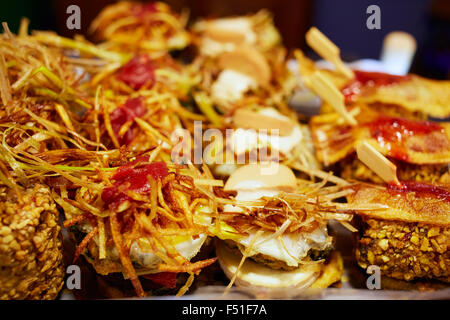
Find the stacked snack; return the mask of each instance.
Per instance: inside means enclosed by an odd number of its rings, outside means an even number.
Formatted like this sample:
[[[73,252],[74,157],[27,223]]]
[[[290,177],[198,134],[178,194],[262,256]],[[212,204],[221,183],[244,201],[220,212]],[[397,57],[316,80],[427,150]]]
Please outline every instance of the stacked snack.
[[[224,191],[235,193],[234,201],[219,207],[220,228],[216,236],[220,239],[217,245],[216,250],[222,269],[231,280],[230,284],[258,289],[280,289],[325,288],[340,280],[343,273],[343,264],[340,253],[333,251],[334,242],[332,237],[328,235],[327,223],[329,219],[335,219],[347,226],[352,216],[345,213],[358,208],[333,201],[351,190],[342,193],[342,186],[324,187],[326,180],[319,183],[297,180],[292,170],[281,164],[272,163],[268,164],[249,164],[241,167],[232,174],[225,184]],[[375,205],[372,210],[377,210]]]
[[[143,3],[128,1],[122,1],[108,6],[103,9],[92,23],[90,29],[99,40],[107,42],[106,46],[110,49],[124,51],[132,51],[141,50],[159,52],[186,48],[190,41],[189,33],[185,29],[187,23],[188,17],[186,13],[181,15],[174,13],[167,4],[160,2]]]
[[[97,138],[107,149],[99,163],[91,160],[106,171],[88,178],[94,184],[87,188],[77,188],[75,195],[71,198],[67,192],[59,195],[58,202],[64,209],[67,220],[65,226],[78,225],[74,230],[75,235],[87,234],[86,238],[92,241],[78,239],[81,253],[86,246],[85,256],[100,275],[116,274],[121,271],[132,281],[137,295],[145,295],[140,282],[142,278],[153,281],[152,288],[174,289],[177,285],[177,274],[188,272],[191,276],[185,287],[178,287],[180,295],[187,290],[195,274],[216,260],[193,263],[189,262],[199,251],[207,238],[212,205],[204,191],[200,190],[199,184],[208,190],[208,184],[215,182],[206,172],[200,173],[196,168],[172,164],[172,150],[174,146],[171,136],[174,130],[182,125],[181,119],[188,122],[191,114],[180,106],[176,96],[164,91],[141,91],[134,97],[117,95],[102,98],[102,104],[97,112],[86,113],[86,121],[95,125],[90,135]]]
[[[343,94],[344,102],[349,106],[362,104],[393,115],[423,119],[427,117],[440,118],[450,117],[450,108],[447,103],[450,99],[449,95],[450,81],[441,81],[424,78],[414,74],[397,75],[379,72],[370,72],[359,70],[352,70],[344,65],[339,56],[339,48],[337,47],[314,27],[306,35],[307,43],[322,57],[334,66],[335,70],[320,69],[299,50],[295,53],[299,66],[300,75],[307,77],[316,72],[321,73],[329,81]],[[323,103],[322,114],[331,110],[329,103]]]
[[[12,34],[4,23],[5,32],[0,37],[1,102],[0,121],[0,134],[2,142],[0,149],[1,185],[0,236],[1,240],[0,257],[1,272],[0,281],[0,298],[5,299],[55,299],[62,287],[65,273],[63,263],[61,230],[59,224],[59,215],[50,190],[46,185],[53,179],[51,172],[60,168],[45,165],[40,156],[58,148],[73,144],[81,143],[78,136],[73,132],[75,124],[69,119],[74,118],[74,112],[90,106],[74,85],[77,79],[76,75],[66,64],[65,57],[59,53],[43,46],[26,34],[26,21],[23,22],[19,37]]]
[[[403,182],[401,188],[390,185],[386,188],[361,185],[356,188],[356,192],[348,197],[350,204],[360,205],[371,203],[377,203],[385,205],[387,209],[370,212],[361,212],[361,223],[356,252],[356,260],[361,267],[366,268],[370,265],[378,265],[385,276],[396,279],[409,281],[418,280],[438,280],[448,283],[450,282],[450,258],[449,251],[450,223],[448,213],[450,209],[450,190],[448,186],[439,186],[413,182]]]
[[[325,103],[321,115],[312,117],[310,124],[317,158],[326,166],[335,165],[337,170],[343,178],[381,183],[381,180],[355,157],[355,148],[363,142],[368,141],[379,151],[396,162],[400,179],[445,183],[449,182],[450,176],[447,165],[450,158],[449,129],[447,124],[424,120],[427,116],[446,117],[450,112],[445,103],[446,98],[444,92],[437,96],[433,92],[445,89],[449,82],[429,81],[433,85],[420,84],[420,81],[428,81],[412,75],[400,76],[378,73],[371,73],[355,70],[345,69],[336,57],[338,49],[323,52],[323,47],[334,47],[328,40],[315,29],[307,33],[307,40],[321,55],[335,64],[338,71],[320,70],[298,50],[296,54],[301,72],[304,76],[306,84],[323,96]],[[330,105],[330,98],[328,92],[320,92],[319,83],[327,83],[334,97],[334,105]],[[383,100],[385,90],[396,92],[397,100]],[[417,87],[416,91],[406,86]]]
[[[437,118],[444,118],[450,116],[450,109],[448,102],[450,99],[450,81],[440,81],[428,79],[412,74],[402,76],[373,72],[367,72],[355,70],[355,78],[348,82],[341,89],[347,101],[360,103],[392,105],[397,106],[400,111],[414,113],[420,115],[431,116]]]
[[[65,226],[70,228],[79,244],[74,260],[82,253],[100,275],[112,275],[112,278],[105,278],[105,282],[117,280],[113,275],[123,272],[125,279],[131,280],[137,296],[142,296],[151,292],[144,292],[149,289],[142,286],[141,281],[149,280],[153,282],[152,289],[178,290],[179,295],[185,292],[201,269],[213,263],[215,259],[190,262],[201,249],[209,233],[211,204],[207,196],[195,185],[197,179],[201,179],[200,183],[205,183],[206,178],[195,171],[157,161],[159,150],[145,156],[141,156],[116,168],[109,174],[102,174],[102,178],[97,176],[91,177],[95,187],[77,189],[73,197],[64,190],[56,197],[58,202],[64,209],[66,217]],[[187,273],[191,276],[183,287],[177,286],[177,277],[178,273]],[[196,179],[189,175],[190,171],[198,174]]]
[[[208,117],[213,127],[222,129],[227,141],[215,141],[214,150],[222,150],[213,157],[206,160],[211,165],[215,174],[219,176],[228,176],[242,164],[258,161],[279,161],[293,168],[303,170],[320,168],[313,155],[311,140],[307,126],[299,123],[297,115],[288,108],[287,103],[296,82],[295,78],[286,66],[286,49],[282,46],[280,37],[267,11],[261,11],[253,15],[197,21],[193,28],[194,42],[198,48],[199,54],[193,64],[198,67],[202,78],[193,95],[199,109]],[[232,129],[232,135],[226,135],[226,129]]]
[[[205,19],[196,22],[192,29],[194,34],[193,38],[202,56],[217,56],[224,52],[230,52],[245,46],[250,46],[255,48],[260,52],[266,53],[281,45],[281,40],[280,34],[273,24],[271,14],[265,10],[260,10],[259,12],[245,16],[229,17],[213,19]]]
[[[198,253],[207,239],[213,205],[207,195],[212,192],[212,184],[218,184],[207,171],[201,172],[193,166],[177,165],[171,161],[179,154],[172,154],[178,141],[171,138],[175,130],[190,126],[194,120],[204,120],[204,116],[195,114],[183,108],[180,103],[187,92],[171,80],[181,78],[177,72],[183,72],[183,68],[169,59],[151,60],[149,53],[140,53],[132,57],[121,51],[106,51],[101,47],[90,43],[71,40],[46,33],[37,33],[35,37],[41,42],[61,50],[77,50],[76,56],[70,59],[71,65],[82,67],[84,78],[80,85],[90,97],[94,108],[85,111],[79,121],[84,129],[82,140],[85,144],[55,150],[41,155],[42,159],[51,164],[57,163],[67,169],[56,173],[62,176],[58,184],[53,186],[53,196],[66,215],[65,227],[69,227],[78,245],[74,260],[83,254],[99,275],[110,275],[98,280],[106,286],[104,294],[108,296],[129,295],[129,290],[110,287],[112,283],[123,287],[123,278],[131,280],[136,295],[143,296],[154,291],[172,293],[176,289],[180,295],[186,292],[201,269],[214,262],[214,258],[201,261],[190,262]],[[179,273],[186,273],[190,276],[185,283],[178,277]],[[158,71],[167,71],[159,78]],[[74,172],[71,168],[75,165],[79,170]]]
[[[307,41],[318,53],[335,65],[337,71],[327,71],[319,69],[298,50],[296,55],[304,81],[311,89],[323,97],[324,102],[323,115],[311,117],[310,126],[317,158],[326,166],[334,165],[343,178],[377,182],[382,181],[355,157],[355,149],[366,140],[377,150],[395,161],[398,166],[399,179],[445,183],[449,182],[448,162],[450,161],[450,141],[448,124],[423,120],[428,115],[444,117],[448,115],[449,111],[445,103],[445,94],[441,94],[437,100],[433,90],[443,89],[448,86],[448,82],[435,82],[433,86],[419,85],[414,75],[400,76],[349,70],[339,58],[339,49],[316,29],[312,28],[307,34]],[[398,91],[398,96],[402,97],[412,90],[404,88],[404,83],[415,83],[417,92],[395,101],[384,101],[378,91],[389,90]],[[433,107],[425,109],[424,105]],[[422,104],[421,108],[416,107]]]
[[[199,90],[207,93],[211,100],[222,112],[226,112],[233,108],[233,104],[249,95],[256,96],[261,104],[267,99],[276,103],[282,100],[284,94],[283,89],[287,89],[289,76],[284,68],[285,49],[281,46],[281,39],[273,24],[271,16],[265,11],[261,11],[253,15],[206,20],[197,22],[193,27],[194,37],[194,43],[198,49],[198,55],[193,64],[197,65],[202,76],[202,81],[199,86]]]

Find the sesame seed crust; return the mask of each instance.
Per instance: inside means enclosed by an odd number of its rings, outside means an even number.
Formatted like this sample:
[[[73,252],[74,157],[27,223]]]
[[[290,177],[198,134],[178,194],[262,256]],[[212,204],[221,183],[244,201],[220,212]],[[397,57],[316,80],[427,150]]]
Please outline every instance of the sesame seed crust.
[[[37,185],[31,188],[21,191],[19,195],[12,190],[5,187],[0,187],[0,299],[55,299],[62,287],[65,273],[63,263],[61,229],[58,223],[58,212],[52,199],[48,188],[42,185]]]

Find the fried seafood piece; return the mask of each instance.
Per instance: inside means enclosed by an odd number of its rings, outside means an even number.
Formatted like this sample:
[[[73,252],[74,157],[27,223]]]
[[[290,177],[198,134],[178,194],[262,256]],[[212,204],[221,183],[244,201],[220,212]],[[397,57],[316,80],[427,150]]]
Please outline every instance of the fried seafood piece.
[[[357,206],[378,203],[385,205],[384,209],[373,211],[360,211],[360,231],[357,237],[356,259],[361,268],[366,268],[370,265],[376,265],[380,267],[382,275],[390,278],[407,281],[438,280],[446,283],[450,283],[450,256],[449,252],[450,238],[450,223],[449,219],[450,195],[448,184],[439,186],[417,182],[403,182],[403,187],[377,187],[366,185],[360,185],[353,187],[356,192],[348,196],[349,204]]]
[[[65,273],[63,262],[62,241],[58,219],[59,214],[49,192],[48,188],[42,185],[37,185],[19,193],[5,186],[0,187],[0,300],[18,299],[22,300],[27,299],[55,299],[62,287]]]

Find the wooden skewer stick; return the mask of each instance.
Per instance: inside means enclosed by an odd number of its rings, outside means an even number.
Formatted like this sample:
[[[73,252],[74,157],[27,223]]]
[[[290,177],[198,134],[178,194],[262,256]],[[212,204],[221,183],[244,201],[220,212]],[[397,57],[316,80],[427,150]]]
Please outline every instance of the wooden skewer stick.
[[[356,149],[358,158],[373,171],[383,180],[388,183],[397,185],[401,185],[397,177],[396,166],[385,157],[366,141],[365,140],[362,144],[358,145]]]
[[[309,77],[305,78],[305,84],[324,100],[332,106],[348,123],[356,126],[357,122],[353,116],[346,110],[344,102],[344,97],[342,93],[335,87],[331,81],[327,79],[325,75],[320,71],[316,71]]]
[[[352,70],[344,64],[340,57],[340,49],[332,42],[320,31],[317,28],[313,27],[306,33],[306,40],[309,46],[315,50],[322,58],[332,63],[336,67],[337,71],[344,75],[348,79],[354,79],[354,74]]]

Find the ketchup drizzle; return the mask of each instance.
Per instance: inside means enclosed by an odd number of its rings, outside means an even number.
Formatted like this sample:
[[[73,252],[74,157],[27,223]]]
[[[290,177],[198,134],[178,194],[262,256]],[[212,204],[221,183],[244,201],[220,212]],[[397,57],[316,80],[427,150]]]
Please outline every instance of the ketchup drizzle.
[[[447,190],[433,185],[420,182],[412,181],[402,181],[400,186],[393,184],[388,184],[387,188],[389,192],[398,194],[400,193],[407,194],[405,193],[415,192],[417,196],[422,197],[431,197],[448,202],[450,202],[450,192]]]
[[[143,116],[147,112],[143,104],[143,100],[142,96],[137,98],[131,98],[127,100],[125,104],[117,108],[111,113],[110,118],[112,128],[117,138],[120,145],[128,145],[134,138],[134,132],[135,124],[132,125],[125,134],[121,137],[118,135],[121,128],[124,124],[130,121],[134,121],[135,118]]]
[[[155,68],[150,59],[148,55],[141,54],[134,57],[124,65],[118,75],[118,79],[122,81],[128,85],[135,90],[139,90],[141,88],[145,85],[148,85],[149,89],[154,84],[155,78],[154,72]]]
[[[146,15],[155,13],[159,11],[158,8],[157,4],[155,2],[151,2],[143,5],[140,5],[138,9],[134,12],[135,16],[142,17]]]
[[[406,161],[408,158],[408,154],[404,144],[406,138],[415,135],[426,135],[436,131],[444,132],[442,126],[436,123],[428,121],[420,121],[394,117],[380,116],[375,120],[364,124],[369,128],[371,136],[378,141],[380,145],[385,146],[389,149],[392,156],[397,159]]]
[[[114,181],[113,185],[104,189],[102,193],[101,197],[105,205],[116,207],[126,200],[132,200],[125,192],[126,190],[130,190],[136,193],[143,194],[149,193],[150,189],[150,185],[148,181],[148,175],[152,176],[154,180],[162,179],[168,175],[168,170],[167,165],[163,162],[154,162],[145,164],[141,164],[149,161],[149,156],[140,156],[131,162],[118,168],[112,179]]]
[[[390,74],[386,73],[376,72],[369,72],[357,70],[354,70],[355,78],[341,90],[345,98],[346,102],[351,102],[356,100],[357,96],[361,93],[361,89],[364,87],[373,87],[386,86],[394,84],[411,79],[411,76],[407,75],[403,76]]]

